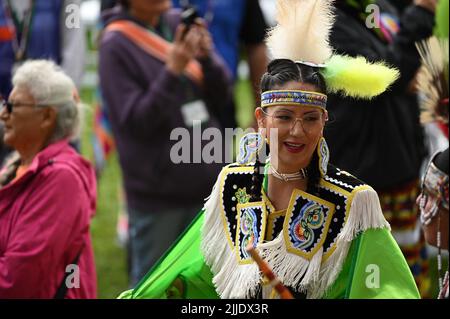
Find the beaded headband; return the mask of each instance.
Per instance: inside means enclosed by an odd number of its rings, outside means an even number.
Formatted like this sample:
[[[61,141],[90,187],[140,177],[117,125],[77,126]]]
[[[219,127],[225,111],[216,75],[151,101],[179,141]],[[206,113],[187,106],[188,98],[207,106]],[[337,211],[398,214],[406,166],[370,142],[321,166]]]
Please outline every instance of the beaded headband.
[[[273,90],[262,93],[261,98],[261,107],[263,108],[271,106],[280,105],[295,105],[302,106],[317,107],[326,110],[327,96],[323,94],[315,92],[311,92],[298,90]]]

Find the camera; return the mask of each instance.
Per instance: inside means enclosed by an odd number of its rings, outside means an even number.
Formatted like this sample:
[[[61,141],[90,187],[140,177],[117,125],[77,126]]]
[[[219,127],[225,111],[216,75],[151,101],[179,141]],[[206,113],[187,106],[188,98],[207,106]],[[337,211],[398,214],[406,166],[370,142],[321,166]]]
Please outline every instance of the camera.
[[[186,25],[186,29],[185,34],[187,33],[191,26],[195,23],[195,19],[199,17],[197,9],[193,6],[187,6],[183,11],[181,15],[181,19],[182,23]]]

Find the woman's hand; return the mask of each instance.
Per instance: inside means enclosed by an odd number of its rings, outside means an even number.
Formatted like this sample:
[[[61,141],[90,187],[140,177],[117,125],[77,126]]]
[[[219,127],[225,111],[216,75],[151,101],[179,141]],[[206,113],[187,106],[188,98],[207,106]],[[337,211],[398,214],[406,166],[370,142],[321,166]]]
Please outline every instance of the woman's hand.
[[[210,34],[203,20],[197,17],[194,24],[186,31],[186,25],[182,24],[177,28],[174,41],[173,46],[169,53],[167,64],[167,68],[173,73],[177,75],[181,74],[191,59],[197,58],[200,59],[205,59],[209,57],[213,48],[213,42]]]
[[[169,53],[168,59],[166,64],[168,69],[174,74],[179,75],[183,72],[190,60],[198,56],[201,48],[202,34],[196,25],[192,25],[186,33],[186,26],[182,24],[177,29],[175,35],[175,39],[172,47]]]

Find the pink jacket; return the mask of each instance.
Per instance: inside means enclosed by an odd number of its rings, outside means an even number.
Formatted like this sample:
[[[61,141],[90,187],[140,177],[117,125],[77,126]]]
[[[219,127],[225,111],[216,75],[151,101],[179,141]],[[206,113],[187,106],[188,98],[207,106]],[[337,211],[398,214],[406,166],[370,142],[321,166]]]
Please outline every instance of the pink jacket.
[[[66,298],[96,298],[96,276],[92,245],[89,231],[91,219],[95,213],[96,203],[96,183],[95,174],[90,164],[76,153],[64,140],[47,147],[36,156],[26,173],[21,177],[0,190],[0,298],[53,298],[66,273],[66,267],[73,262],[81,251],[80,257],[77,264],[79,272],[79,287],[67,289]],[[76,284],[76,270],[68,267],[69,283]]]

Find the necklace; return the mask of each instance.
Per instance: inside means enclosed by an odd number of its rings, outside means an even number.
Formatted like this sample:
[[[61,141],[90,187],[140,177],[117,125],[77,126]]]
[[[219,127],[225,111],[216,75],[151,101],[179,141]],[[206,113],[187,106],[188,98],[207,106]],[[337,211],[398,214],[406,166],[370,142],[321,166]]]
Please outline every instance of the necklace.
[[[307,176],[307,170],[304,168],[303,168],[298,172],[294,173],[290,173],[286,174],[278,172],[273,166],[270,166],[270,169],[272,173],[274,176],[275,177],[286,182],[296,180],[301,180],[306,178]]]

